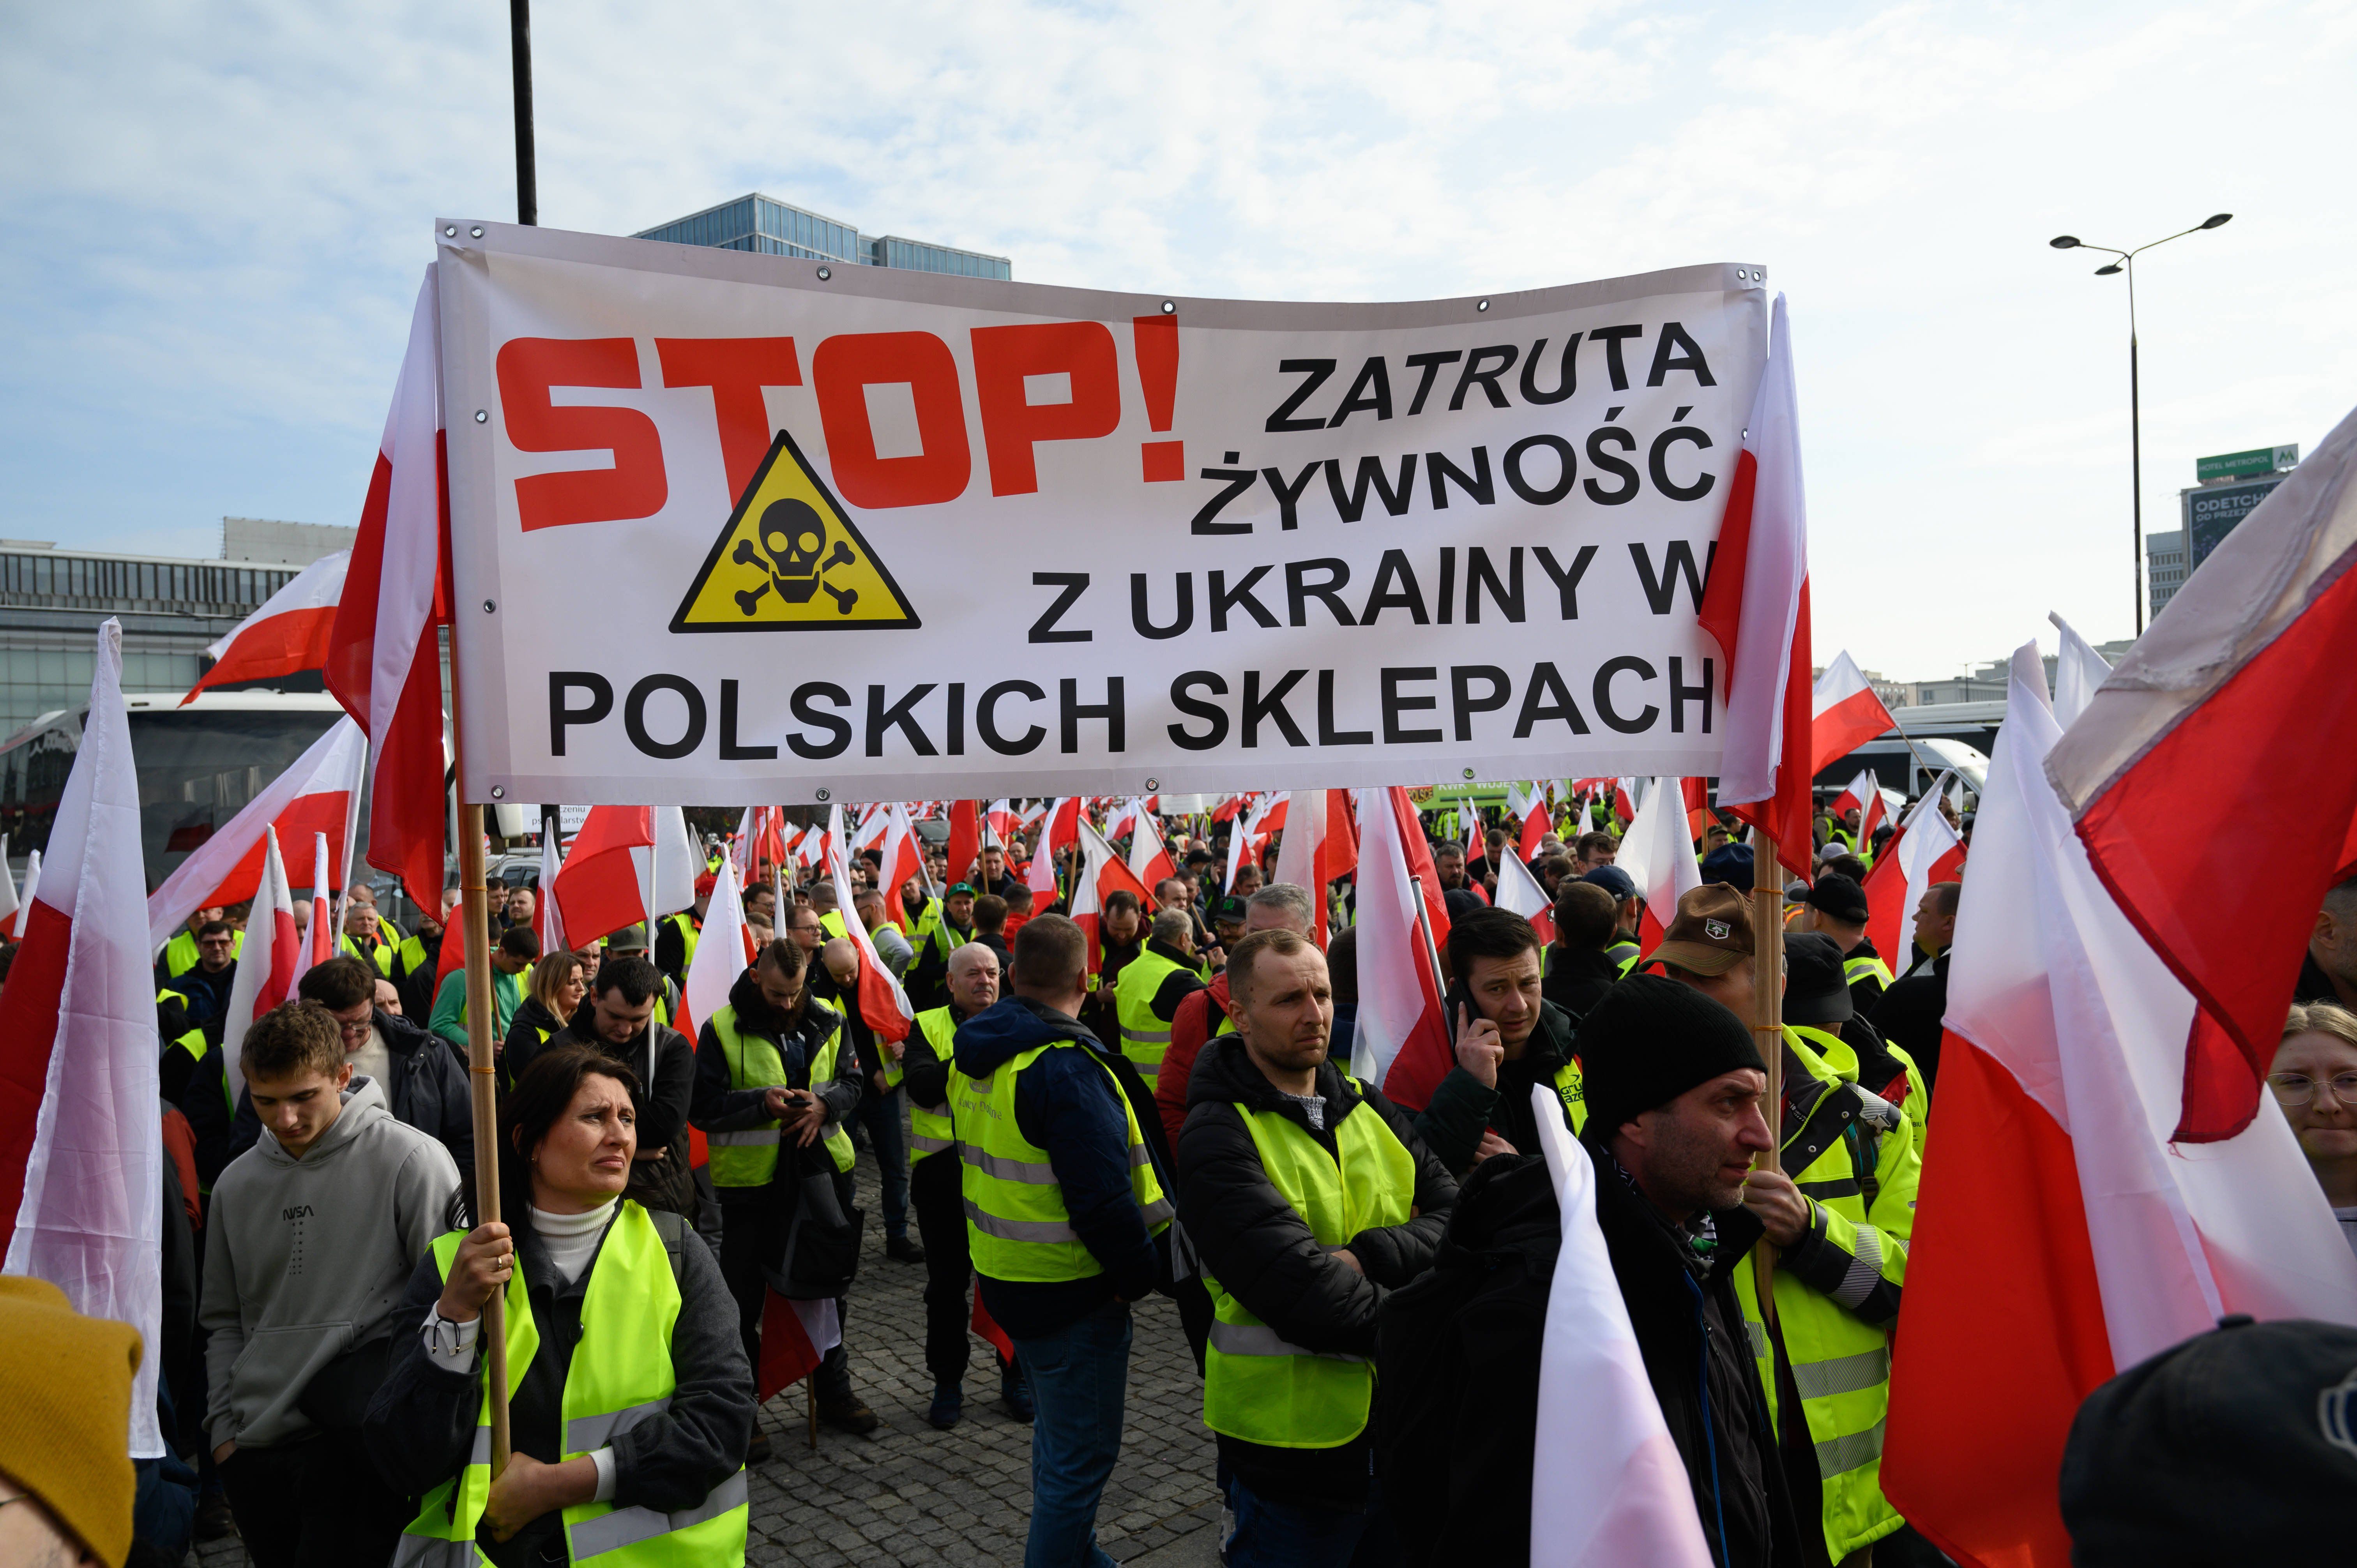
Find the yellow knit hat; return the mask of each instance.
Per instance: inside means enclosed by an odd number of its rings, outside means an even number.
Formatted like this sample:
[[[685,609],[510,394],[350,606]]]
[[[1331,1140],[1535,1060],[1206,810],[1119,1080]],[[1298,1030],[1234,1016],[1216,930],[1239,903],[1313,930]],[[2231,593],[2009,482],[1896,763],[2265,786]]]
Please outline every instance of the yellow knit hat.
[[[0,1471],[36,1496],[58,1520],[111,1568],[121,1568],[131,1543],[135,1476],[127,1452],[132,1380],[141,1355],[140,1335],[127,1324],[83,1316],[73,1309],[63,1292],[45,1279],[0,1275]]]

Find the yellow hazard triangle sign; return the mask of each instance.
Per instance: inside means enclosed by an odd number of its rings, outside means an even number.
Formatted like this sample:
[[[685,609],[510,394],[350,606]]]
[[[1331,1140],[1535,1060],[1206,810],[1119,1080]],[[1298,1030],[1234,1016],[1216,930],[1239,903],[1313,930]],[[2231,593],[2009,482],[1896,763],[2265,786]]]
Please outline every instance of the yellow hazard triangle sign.
[[[918,628],[921,620],[851,519],[789,435],[781,428],[670,623],[673,632],[762,631],[800,629]]]

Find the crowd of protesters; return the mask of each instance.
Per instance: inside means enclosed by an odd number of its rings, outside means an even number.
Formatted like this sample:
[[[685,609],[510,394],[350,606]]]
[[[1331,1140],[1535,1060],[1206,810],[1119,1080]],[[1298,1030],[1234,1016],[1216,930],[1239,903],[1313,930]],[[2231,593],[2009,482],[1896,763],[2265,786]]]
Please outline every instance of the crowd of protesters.
[[[1551,937],[1492,902],[1512,837],[1458,829],[1460,806],[1426,819],[1450,926],[1437,951],[1454,1065],[1414,1107],[1350,1072],[1361,963],[1350,879],[1313,889],[1269,880],[1279,846],[1230,859],[1224,823],[1169,822],[1174,875],[1098,910],[1094,942],[1028,867],[1020,836],[952,867],[936,843],[891,918],[873,853],[854,860],[850,909],[829,877],[751,879],[743,897],[752,959],[693,1038],[673,1027],[711,894],[736,865],[716,843],[692,911],[544,954],[530,887],[493,909],[488,999],[440,961],[458,889],[403,930],[362,884],[297,911],[339,921],[335,952],[224,1049],[245,909],[202,909],[156,960],[167,1220],[160,1412],[173,1450],[92,1501],[28,1456],[0,1459],[48,1522],[105,1562],[168,1562],[234,1529],[258,1565],[744,1560],[766,1329],[780,1295],[830,1305],[838,1337],[810,1372],[819,1419],[855,1435],[879,1425],[856,1382],[862,1344],[921,1337],[936,1428],[964,1419],[976,1306],[1005,1336],[989,1369],[1001,1409],[1033,1426],[1028,1565],[1097,1564],[1096,1507],[1121,1453],[1135,1302],[1169,1294],[1201,1380],[1200,1420],[1217,1435],[1221,1558],[1230,1565],[1525,1562],[1538,1448],[1538,1353],[1561,1221],[1543,1154],[1555,1119],[1594,1163],[1597,1221],[1714,1563],[1749,1565],[1943,1563],[1880,1492],[1878,1466],[1962,886],[1921,889],[1908,953],[1876,951],[1856,820],[1819,819],[1814,874],[1786,891],[1779,1099],[1752,1031],[1758,951],[1745,831],[1719,819],[1693,842],[1703,885],[1654,912],[1614,858],[1624,822],[1608,808],[1557,822],[1525,864],[1551,902]],[[2268,1082],[2357,1250],[2357,880],[2322,908]],[[856,1142],[873,1154],[887,1261],[924,1271],[923,1324],[878,1322],[858,1301]],[[468,1073],[477,1021],[498,1058],[500,1223],[480,1223]],[[5,1292],[0,1317],[64,1358],[122,1359],[46,1295]],[[878,1038],[857,1004],[863,950],[893,972],[917,1013],[905,1041]],[[485,1379],[504,1353],[512,1455],[496,1476]],[[505,1301],[502,1346],[481,1335],[492,1297]],[[1773,1246],[1772,1302],[1748,1260]]]

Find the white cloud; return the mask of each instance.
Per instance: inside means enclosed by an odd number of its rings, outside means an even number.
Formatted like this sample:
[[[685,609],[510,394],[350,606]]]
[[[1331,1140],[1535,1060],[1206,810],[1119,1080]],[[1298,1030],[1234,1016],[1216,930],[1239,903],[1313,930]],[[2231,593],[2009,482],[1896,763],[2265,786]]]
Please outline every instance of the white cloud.
[[[1760,261],[1793,300],[1810,475],[1821,654],[1846,644],[1867,666],[1919,676],[2003,653],[2057,608],[2097,640],[2128,630],[2125,297],[2050,234],[2133,244],[2225,209],[2235,223],[2158,252],[2142,270],[2147,526],[2169,528],[2196,454],[2319,435],[2357,399],[2357,305],[2344,281],[2352,225],[2336,164],[2356,130],[2357,9],[2347,4],[2080,7],[1710,8],[1494,4],[1105,6],[875,3],[835,10],[543,5],[535,36],[543,220],[555,226],[627,233],[757,187],[861,226],[1012,255],[1020,278],[1265,297],[1415,297],[1549,284],[1708,260]],[[242,6],[15,7],[0,70],[0,296],[12,351],[0,377],[0,532],[202,553],[224,511],[341,521],[357,509],[434,214],[508,216],[513,205],[506,40],[496,6],[315,5],[258,0]]]

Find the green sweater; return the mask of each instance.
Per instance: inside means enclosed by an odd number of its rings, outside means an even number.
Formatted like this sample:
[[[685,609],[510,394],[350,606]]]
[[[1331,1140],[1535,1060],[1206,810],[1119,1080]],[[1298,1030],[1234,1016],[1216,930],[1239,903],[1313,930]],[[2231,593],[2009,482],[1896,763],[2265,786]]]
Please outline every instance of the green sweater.
[[[469,1043],[466,1015],[468,991],[466,969],[462,966],[453,970],[441,985],[432,1008],[428,1028],[457,1047],[463,1061]],[[491,973],[494,983],[495,1016],[491,1037],[495,1045],[503,1039],[513,1016],[525,993],[525,973],[505,974],[494,965]]]

